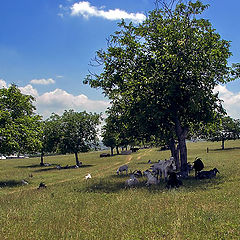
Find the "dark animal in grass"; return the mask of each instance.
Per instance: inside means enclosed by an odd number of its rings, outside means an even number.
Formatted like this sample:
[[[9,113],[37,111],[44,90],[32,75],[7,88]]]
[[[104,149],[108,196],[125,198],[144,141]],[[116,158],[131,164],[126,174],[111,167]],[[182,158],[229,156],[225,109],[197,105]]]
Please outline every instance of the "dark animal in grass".
[[[178,179],[177,174],[175,172],[171,172],[169,175],[169,176],[166,187],[168,189],[173,188],[177,188],[182,185],[182,181]]]
[[[208,171],[202,171],[198,172],[197,176],[195,177],[198,179],[210,179],[216,177],[216,174],[219,173],[218,169],[216,168],[213,169]]]
[[[102,153],[101,152],[100,157],[110,157],[110,154],[108,153]]]
[[[193,166],[188,162],[189,163],[185,164],[181,167],[181,171],[176,173],[178,178],[180,178],[184,179],[188,178],[190,172],[193,168]]]
[[[193,163],[193,168],[195,171],[195,178],[197,175],[197,173],[201,171],[204,167],[204,165],[201,159],[201,158],[196,157],[194,162]]]
[[[143,175],[141,171],[139,170],[135,170],[133,173],[135,177],[142,177]]]
[[[152,164],[152,161],[150,160],[148,160],[148,164]]]
[[[42,181],[39,185],[38,189],[46,188],[46,186]]]

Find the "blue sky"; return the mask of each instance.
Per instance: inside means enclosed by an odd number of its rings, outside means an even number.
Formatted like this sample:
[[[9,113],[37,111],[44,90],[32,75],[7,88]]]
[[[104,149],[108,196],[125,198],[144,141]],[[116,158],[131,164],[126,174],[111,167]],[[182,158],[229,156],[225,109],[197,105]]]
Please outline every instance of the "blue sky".
[[[1,0],[0,5],[0,87],[15,83],[20,87],[23,93],[30,94],[36,97],[37,112],[46,118],[53,112],[61,114],[63,110],[72,108],[77,111],[83,111],[104,112],[109,103],[107,99],[102,95],[100,90],[92,89],[88,85],[83,85],[82,81],[90,69],[89,62],[94,56],[96,51],[106,47],[106,38],[116,30],[121,17],[132,20],[137,23],[143,20],[146,13],[154,8],[154,0],[123,0],[119,1],[113,0],[109,1],[105,0],[78,1],[74,0]],[[204,13],[204,17],[209,19],[223,39],[232,40],[231,49],[233,56],[229,59],[229,63],[240,62],[240,53],[239,49],[240,35],[238,20],[239,16],[240,0],[217,0],[211,1],[203,0],[210,5],[209,9]],[[240,118],[240,82],[238,80],[223,86],[219,86],[217,90],[224,101],[224,105],[229,115],[235,118]]]

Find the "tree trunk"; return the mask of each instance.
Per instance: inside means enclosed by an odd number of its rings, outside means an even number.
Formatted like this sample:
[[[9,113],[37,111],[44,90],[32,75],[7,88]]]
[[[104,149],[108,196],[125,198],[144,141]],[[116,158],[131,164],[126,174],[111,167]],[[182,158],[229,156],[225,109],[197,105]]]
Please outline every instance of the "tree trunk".
[[[44,152],[42,150],[40,158],[40,166],[44,166],[44,162],[43,155],[44,157]]]
[[[78,153],[77,152],[73,153],[75,154],[76,164],[78,166],[80,166],[78,158]]]
[[[225,148],[225,144],[224,146],[225,141],[226,140],[222,139],[222,145],[221,146],[223,151]]]
[[[188,130],[186,127],[182,127],[178,118],[176,118],[175,124],[176,130],[176,134],[178,138],[180,154],[181,166],[181,170],[184,170],[182,169],[187,163],[187,155],[186,138]]]
[[[117,155],[119,155],[119,148],[120,147],[116,146]]]
[[[111,147],[111,156],[113,156],[113,151],[114,147]]]
[[[179,157],[179,149],[178,145],[177,148],[175,142],[174,138],[171,138],[169,144],[170,149],[171,151],[171,155],[174,157],[177,170],[181,169],[180,168]]]

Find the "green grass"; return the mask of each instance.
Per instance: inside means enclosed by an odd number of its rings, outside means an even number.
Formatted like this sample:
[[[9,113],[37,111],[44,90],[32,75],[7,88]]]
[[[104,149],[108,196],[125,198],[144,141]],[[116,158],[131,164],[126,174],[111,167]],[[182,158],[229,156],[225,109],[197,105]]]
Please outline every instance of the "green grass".
[[[125,176],[116,176],[116,170],[121,165],[127,162],[132,171],[136,169],[145,170],[149,167],[148,160],[156,161],[170,157],[169,151],[158,151],[158,149],[145,149],[128,156],[116,156],[108,158],[100,158],[98,152],[79,154],[79,160],[83,162],[83,167],[76,169],[57,170],[54,165],[49,167],[39,167],[40,159],[0,160],[0,239],[109,239],[127,239],[132,240],[145,239],[239,239],[240,233],[240,183],[240,141],[227,141],[225,151],[220,150],[220,143],[203,142],[193,143],[188,143],[188,151],[189,161],[193,161],[197,155],[203,159],[206,171],[216,166],[220,172],[215,179],[195,180],[192,173],[190,179],[184,181],[181,188],[169,191],[165,189],[165,184],[162,180],[159,186],[145,187],[146,178],[141,178],[138,188],[124,189]],[[74,165],[75,161],[73,155],[47,157],[44,161],[53,164]],[[36,189],[41,181],[47,185],[46,189]],[[93,178],[87,181],[83,177],[90,172]],[[29,180],[29,185],[21,185],[21,179]],[[31,179],[28,174],[34,175]],[[206,153],[207,146],[210,151]]]

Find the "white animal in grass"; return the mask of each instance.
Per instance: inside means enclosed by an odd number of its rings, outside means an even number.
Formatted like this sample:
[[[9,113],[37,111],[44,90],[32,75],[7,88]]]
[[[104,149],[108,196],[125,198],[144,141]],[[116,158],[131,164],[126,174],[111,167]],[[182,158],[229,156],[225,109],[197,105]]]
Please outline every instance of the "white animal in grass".
[[[169,157],[171,158],[168,160],[159,160],[157,164],[156,162],[155,164],[151,166],[151,170],[156,174],[160,176],[161,179],[163,173],[165,181],[167,181],[167,179],[168,173],[172,172],[176,170],[176,167],[175,162],[173,157]]]
[[[130,187],[137,186],[139,183],[138,179],[136,178],[134,174],[131,174],[129,179],[126,180],[125,185],[126,187]]]
[[[24,179],[21,181],[23,185],[28,185],[29,183],[25,180]]]
[[[92,177],[90,173],[88,173],[85,177],[86,180],[89,179],[93,178]]]
[[[156,177],[152,174],[153,173],[148,170],[146,170],[145,172],[144,170],[144,175],[147,176],[148,179],[146,184],[147,186],[152,185],[157,185],[159,181],[158,181],[157,177]]]
[[[121,172],[126,171],[126,175],[128,172],[128,165],[122,165],[124,166],[120,166],[117,171],[116,171],[119,176],[119,173],[123,173]]]

